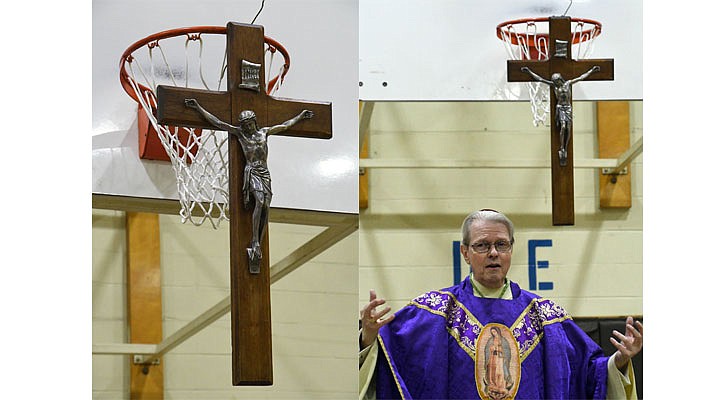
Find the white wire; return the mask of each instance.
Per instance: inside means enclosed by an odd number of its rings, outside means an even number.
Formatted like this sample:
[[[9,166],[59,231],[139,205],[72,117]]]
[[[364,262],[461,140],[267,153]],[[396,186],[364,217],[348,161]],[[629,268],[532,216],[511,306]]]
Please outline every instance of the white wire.
[[[273,52],[271,51],[269,46],[267,47],[266,48],[265,53],[267,53],[269,57],[268,67],[268,71],[266,75],[268,81],[269,80],[273,79],[273,78],[271,74],[273,61]],[[265,85],[265,90],[267,91],[268,84]]]
[[[218,84],[217,91],[221,90],[222,86],[222,81],[223,83],[226,74],[227,68],[227,50],[226,50],[224,55],[218,80]]]
[[[203,71],[203,48],[204,42],[203,44],[202,34],[200,34],[197,40],[199,41],[199,67],[198,69],[200,78],[203,85],[207,90],[210,90],[210,86],[206,83]]]

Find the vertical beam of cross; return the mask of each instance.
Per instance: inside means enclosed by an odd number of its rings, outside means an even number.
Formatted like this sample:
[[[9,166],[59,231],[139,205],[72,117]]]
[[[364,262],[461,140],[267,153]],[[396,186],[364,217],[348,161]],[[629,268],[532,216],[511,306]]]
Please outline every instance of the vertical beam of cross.
[[[522,70],[525,66],[535,74],[550,81],[554,74],[560,74],[563,79],[567,81],[589,74],[582,80],[614,80],[613,59],[589,59],[573,60],[571,53],[572,36],[571,27],[571,18],[566,16],[549,17],[549,59],[541,61],[533,60],[508,60],[507,68],[507,78],[509,82],[526,82],[535,80],[533,76]],[[562,140],[558,120],[557,104],[559,100],[552,87],[550,100],[551,132],[551,165],[552,187],[552,225],[574,225],[574,184],[573,161],[573,139],[572,124],[569,124],[568,136],[571,140],[566,143],[566,160],[560,160],[558,156]],[[568,101],[569,110],[572,106],[571,94],[569,92]],[[588,73],[594,67],[599,67],[596,71]]]

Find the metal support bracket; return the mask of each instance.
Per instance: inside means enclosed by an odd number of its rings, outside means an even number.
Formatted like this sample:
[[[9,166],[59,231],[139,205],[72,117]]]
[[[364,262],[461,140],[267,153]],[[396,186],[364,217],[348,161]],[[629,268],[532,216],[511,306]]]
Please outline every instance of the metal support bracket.
[[[133,363],[137,365],[159,365],[160,363],[160,359],[158,358],[147,360],[145,356],[143,355],[134,355],[133,358]]]
[[[602,168],[602,175],[622,175],[628,173],[624,171],[626,171],[633,159],[642,153],[643,149],[643,139],[641,136],[636,142],[617,159],[617,163],[616,167],[612,168]]]
[[[612,184],[616,184],[617,182],[617,177],[621,175],[624,176],[628,175],[629,171],[628,167],[624,167],[624,168],[618,171],[614,168],[602,168],[601,174],[606,176],[610,176],[609,180]]]
[[[629,171],[628,167],[624,167],[623,169],[617,172],[612,168],[602,168],[601,173],[603,175],[626,175],[630,172]]]

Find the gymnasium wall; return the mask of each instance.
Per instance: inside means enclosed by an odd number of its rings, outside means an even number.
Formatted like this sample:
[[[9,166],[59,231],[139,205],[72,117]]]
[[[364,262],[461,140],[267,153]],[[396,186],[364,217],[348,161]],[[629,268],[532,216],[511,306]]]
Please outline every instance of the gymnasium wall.
[[[312,399],[355,398],[357,389],[357,313],[357,258],[358,238],[355,232],[271,286],[273,346],[274,385],[270,387],[232,387],[231,382],[230,332],[231,326],[228,313],[163,356],[165,399]],[[160,230],[163,320],[165,338],[229,295],[228,223],[217,231],[206,225],[199,227],[180,223],[177,216],[161,215]],[[93,280],[92,285],[93,343],[127,343],[125,268],[126,259],[125,214],[119,211],[93,210]],[[93,399],[129,399],[129,356],[117,355],[92,355]],[[322,227],[281,224],[270,224],[270,255],[273,264],[321,231]]]
[[[642,314],[642,216],[643,210],[642,155],[636,158],[631,167],[632,205],[630,209],[599,209],[598,169],[575,169],[575,226],[551,226],[550,169],[368,169],[369,191],[368,208],[360,211],[359,251],[359,308],[368,301],[368,291],[372,288],[396,310],[423,292],[450,286],[470,272],[461,255],[453,256],[453,242],[461,240],[460,227],[463,219],[472,210],[492,207],[507,214],[516,226],[512,264],[509,276],[527,290],[534,277],[537,293],[555,300],[574,316],[594,317]],[[375,105],[371,119],[369,158],[509,160],[549,159],[549,127],[533,127],[529,103],[525,102],[418,102],[414,103],[380,102]],[[598,158],[596,102],[574,102],[574,153],[576,159]],[[632,144],[642,136],[642,102],[630,102],[630,135]],[[532,261],[544,268],[534,268],[536,276],[529,276],[529,240],[534,248]],[[462,272],[455,278],[454,268],[459,260]],[[538,290],[538,286],[548,287],[552,289]]]
[[[551,240],[551,246],[536,247],[535,259],[545,268],[536,268],[536,282],[553,284],[552,289],[535,291],[562,304],[574,317],[603,317],[642,314],[642,155],[632,163],[632,209],[607,211],[599,208],[598,169],[575,169],[575,226],[551,227],[550,173],[548,169],[369,169],[369,206],[361,211],[359,230],[271,286],[275,386],[266,388],[243,388],[230,386],[230,330],[229,313],[165,355],[165,397],[177,399],[222,398],[355,398],[357,385],[356,364],[357,311],[368,299],[368,288],[374,288],[397,310],[421,292],[453,285],[454,273],[453,241],[460,241],[460,225],[467,212],[486,207],[498,209],[509,215],[516,225],[516,240],[510,277],[529,289],[529,241]],[[406,103],[386,102],[376,103],[371,122],[370,157],[422,159],[548,159],[548,127],[532,127],[529,103]],[[224,298],[229,291],[228,230],[179,224],[177,215],[160,217],[164,332],[167,336]],[[93,210],[92,343],[126,343],[125,283],[125,217],[122,211]],[[93,355],[93,399],[128,399],[129,363],[127,356]],[[595,102],[575,102],[574,150],[577,158],[597,158]],[[274,263],[324,228],[271,223],[271,258]],[[642,136],[642,102],[631,102],[631,142]],[[468,274],[467,266],[461,258],[461,278]]]

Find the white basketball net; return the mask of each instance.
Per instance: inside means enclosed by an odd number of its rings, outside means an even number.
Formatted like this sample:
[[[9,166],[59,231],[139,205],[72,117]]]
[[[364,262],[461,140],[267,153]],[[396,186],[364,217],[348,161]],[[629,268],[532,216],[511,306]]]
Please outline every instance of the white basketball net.
[[[499,29],[504,46],[511,60],[547,60],[549,55],[548,20],[521,21],[517,23],[505,25]],[[592,22],[572,20],[572,58],[576,60],[588,58],[593,50],[594,39],[600,32],[600,28],[595,30],[595,26]],[[542,82],[525,82],[528,87],[534,126],[541,124],[549,127],[550,101],[550,87]]]
[[[180,215],[183,223],[189,221],[198,227],[208,220],[215,229],[225,220],[229,220],[228,132],[224,131],[165,126],[158,123],[154,113],[157,108],[156,89],[157,85],[165,85],[221,91],[227,81],[226,38],[224,34],[201,33],[177,36],[156,40],[132,52],[123,65],[127,72],[129,82],[140,104],[158,135],[171,162],[175,174],[181,208]],[[276,78],[270,73],[275,63],[279,76],[284,73],[283,57],[275,48],[265,45],[269,83]],[[282,83],[282,78],[277,80],[269,93],[276,92]]]

